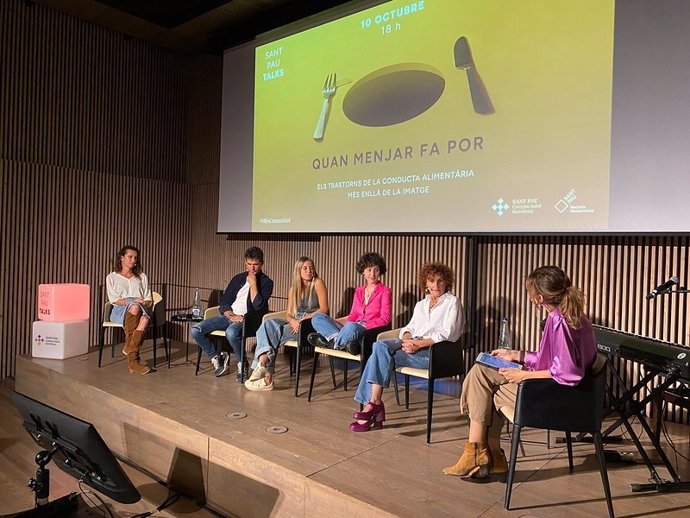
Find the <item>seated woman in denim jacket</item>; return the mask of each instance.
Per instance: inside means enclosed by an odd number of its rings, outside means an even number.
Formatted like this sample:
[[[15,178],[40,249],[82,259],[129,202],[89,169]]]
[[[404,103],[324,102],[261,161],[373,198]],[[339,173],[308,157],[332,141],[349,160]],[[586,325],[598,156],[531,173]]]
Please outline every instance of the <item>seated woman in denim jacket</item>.
[[[366,253],[359,260],[357,264],[357,272],[363,276],[365,284],[356,288],[350,313],[345,324],[341,324],[334,319],[323,313],[315,315],[311,322],[316,332],[309,335],[308,340],[311,345],[315,346],[338,349],[345,349],[350,353],[355,355],[359,354],[359,341],[364,335],[366,330],[390,324],[391,320],[391,292],[390,288],[381,283],[381,277],[386,271],[386,265],[382,256],[377,253]]]
[[[362,432],[381,428],[385,419],[385,410],[382,398],[383,388],[388,386],[394,368],[405,366],[417,368],[429,368],[429,347],[437,342],[458,340],[464,327],[464,314],[462,306],[458,298],[449,292],[453,282],[453,273],[448,266],[438,263],[431,263],[423,266],[419,274],[419,287],[427,296],[416,304],[410,322],[400,330],[399,338],[378,341],[373,344],[373,351],[364,368],[354,400],[364,405],[363,410],[354,414],[355,421],[350,424],[350,430],[357,432]]]
[[[265,391],[274,389],[273,379],[275,358],[278,349],[284,342],[298,338],[300,321],[306,318],[311,318],[318,314],[327,314],[329,309],[327,289],[323,280],[319,278],[312,259],[305,257],[300,257],[294,265],[292,284],[288,294],[288,307],[286,319],[268,319],[263,322],[257,332],[257,346],[252,366],[253,372],[245,384],[246,389],[254,391]]]

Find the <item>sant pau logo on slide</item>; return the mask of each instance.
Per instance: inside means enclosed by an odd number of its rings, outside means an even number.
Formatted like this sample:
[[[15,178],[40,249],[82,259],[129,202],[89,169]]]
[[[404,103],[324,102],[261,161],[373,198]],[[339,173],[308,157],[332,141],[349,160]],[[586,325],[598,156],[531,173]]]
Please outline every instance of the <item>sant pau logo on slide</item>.
[[[511,207],[502,199],[504,198],[499,198],[492,206],[492,210],[499,216],[503,216],[503,214],[507,212],[507,210]]]
[[[499,216],[504,216],[509,210],[512,215],[528,215],[533,214],[542,209],[542,205],[538,197],[532,197],[528,198],[512,198],[509,205],[503,198],[499,198],[492,206],[492,210]]]

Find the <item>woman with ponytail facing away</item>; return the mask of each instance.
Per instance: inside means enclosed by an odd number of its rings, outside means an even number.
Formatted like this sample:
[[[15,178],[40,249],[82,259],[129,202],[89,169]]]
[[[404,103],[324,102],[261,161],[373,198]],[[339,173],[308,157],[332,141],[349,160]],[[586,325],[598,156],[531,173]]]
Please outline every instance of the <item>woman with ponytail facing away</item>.
[[[504,453],[500,446],[500,435],[505,420],[497,409],[506,406],[515,408],[518,384],[526,379],[551,378],[559,384],[576,386],[594,363],[597,352],[596,338],[590,321],[584,313],[584,296],[580,290],[572,286],[569,277],[557,266],[544,266],[533,271],[526,280],[525,285],[530,301],[538,307],[543,307],[548,313],[539,349],[535,352],[501,349],[494,350],[490,353],[502,360],[521,363],[523,368],[505,368],[497,370],[478,364],[474,365],[464,380],[461,397],[461,411],[469,417],[470,424],[468,441],[456,465],[442,469],[444,474],[459,476],[485,477],[490,473],[505,473],[508,467]]]

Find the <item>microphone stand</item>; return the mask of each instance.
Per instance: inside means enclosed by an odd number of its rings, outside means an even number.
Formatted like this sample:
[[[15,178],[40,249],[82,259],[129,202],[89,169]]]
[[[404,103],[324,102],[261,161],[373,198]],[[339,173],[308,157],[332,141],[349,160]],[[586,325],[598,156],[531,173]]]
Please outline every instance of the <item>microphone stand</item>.
[[[667,290],[657,294],[650,298],[649,294],[648,296],[647,294],[647,300],[651,301],[660,296],[674,294],[684,295],[690,293],[690,289],[683,287],[679,287],[673,291],[672,287]]]

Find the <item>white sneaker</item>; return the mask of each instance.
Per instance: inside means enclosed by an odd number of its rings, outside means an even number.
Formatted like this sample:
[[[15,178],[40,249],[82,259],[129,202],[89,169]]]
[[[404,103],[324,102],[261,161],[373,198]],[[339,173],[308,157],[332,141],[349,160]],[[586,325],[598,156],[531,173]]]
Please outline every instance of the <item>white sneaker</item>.
[[[248,379],[248,381],[255,381],[265,377],[268,372],[267,368],[263,365],[259,364],[253,371]]]
[[[274,386],[273,380],[270,384],[266,384],[264,377],[254,381],[247,380],[244,385],[248,390],[253,391],[268,391],[273,390]]]

